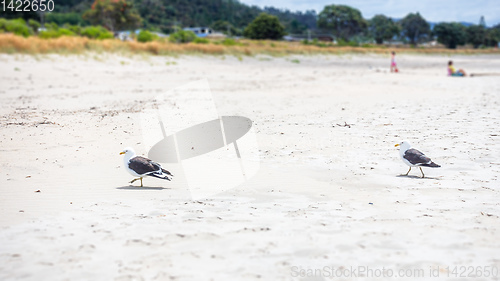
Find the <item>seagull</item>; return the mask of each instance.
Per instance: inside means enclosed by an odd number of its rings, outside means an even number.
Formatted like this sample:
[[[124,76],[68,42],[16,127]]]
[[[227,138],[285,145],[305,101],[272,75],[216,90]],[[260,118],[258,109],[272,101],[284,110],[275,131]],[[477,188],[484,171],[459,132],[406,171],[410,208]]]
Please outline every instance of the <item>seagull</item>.
[[[410,171],[412,167],[419,167],[422,174],[422,178],[426,177],[425,176],[422,170],[421,166],[428,167],[437,168],[442,167],[435,163],[428,157],[418,150],[411,147],[411,144],[407,141],[403,141],[403,142],[396,144],[395,147],[400,147],[400,150],[399,150],[402,161],[410,167],[409,171],[404,175],[407,176]]]
[[[146,176],[152,176],[158,178],[167,180],[171,180],[173,176],[170,172],[162,168],[161,165],[147,158],[140,156],[136,156],[135,152],[131,147],[127,147],[119,154],[124,156],[124,165],[128,172],[132,175],[139,178],[134,179],[129,183],[133,183],[138,180],[142,181],[141,182],[141,187],[143,187],[142,179]]]

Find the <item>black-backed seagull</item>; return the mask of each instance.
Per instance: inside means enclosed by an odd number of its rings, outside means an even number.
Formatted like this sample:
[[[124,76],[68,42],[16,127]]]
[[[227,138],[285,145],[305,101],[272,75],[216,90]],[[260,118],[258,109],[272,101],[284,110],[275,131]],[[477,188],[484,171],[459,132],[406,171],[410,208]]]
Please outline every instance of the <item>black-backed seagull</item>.
[[[171,180],[173,176],[170,172],[162,168],[161,165],[147,158],[140,156],[136,156],[135,151],[131,148],[127,146],[120,154],[120,155],[124,154],[124,165],[127,171],[132,175],[139,178],[134,179],[129,183],[133,183],[138,180],[142,181],[141,182],[141,187],[143,187],[142,179],[146,176],[150,176],[158,178],[167,180]]]
[[[411,147],[411,145],[408,141],[404,141],[394,146],[399,147],[399,151],[402,161],[410,167],[409,171],[405,174],[406,176],[410,172],[412,167],[419,167],[422,174],[422,178],[426,177],[425,176],[422,170],[421,166],[428,167],[437,168],[442,167],[435,163],[428,157],[418,150]]]

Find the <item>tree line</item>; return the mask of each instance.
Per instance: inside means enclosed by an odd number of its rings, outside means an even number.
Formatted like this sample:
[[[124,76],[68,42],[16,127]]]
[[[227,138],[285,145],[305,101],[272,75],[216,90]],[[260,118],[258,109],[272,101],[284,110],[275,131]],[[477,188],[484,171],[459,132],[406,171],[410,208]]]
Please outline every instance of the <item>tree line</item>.
[[[140,23],[132,26],[169,34],[182,27],[188,27],[203,26],[208,27],[238,36],[242,35],[245,28],[249,24],[263,12],[277,17],[287,33],[302,33],[309,29],[316,29],[316,11],[294,12],[284,9],[277,9],[273,7],[266,7],[262,9],[256,6],[249,6],[241,3],[237,0],[122,0],[58,0],[53,13],[45,13],[43,21],[48,22],[53,22],[59,25],[68,24],[85,26],[83,25],[98,24],[89,17],[85,17],[86,13],[95,9],[97,4],[105,9],[107,13],[120,11],[124,3],[141,19]],[[33,19],[41,21],[39,14],[32,12],[13,12],[8,11],[0,11],[0,17],[11,19],[21,17],[25,20]],[[120,23],[118,27],[128,25],[122,20],[129,17],[120,15]]]
[[[243,4],[236,0],[68,0],[59,0],[53,13],[39,14],[31,12],[21,14],[26,21],[40,18],[42,22],[60,25],[84,26],[91,25],[100,25],[113,32],[121,30],[138,28],[167,33],[172,33],[184,27],[207,26],[232,36],[243,36],[254,39],[280,39],[286,34],[303,34],[307,32],[331,34],[339,41],[373,42],[380,44],[390,41],[399,41],[413,45],[435,40],[451,49],[469,43],[476,48],[481,47],[496,46],[500,40],[500,24],[490,28],[486,27],[483,17],[478,25],[467,26],[454,22],[437,23],[431,30],[431,26],[420,13],[411,13],[398,21],[384,15],[376,15],[371,19],[365,19],[358,9],[345,5],[328,5],[318,14],[313,10],[297,12],[271,7],[260,8]],[[5,11],[0,13],[1,17],[10,18],[19,17],[20,13]]]
[[[325,7],[318,17],[318,27],[325,30],[330,31],[338,38],[350,41],[353,37],[362,35],[370,37],[378,44],[382,44],[385,41],[393,40],[406,41],[413,45],[434,40],[435,39],[449,48],[455,48],[460,45],[471,44],[476,48],[480,46],[496,46],[500,40],[500,24],[488,29],[482,16],[478,25],[471,25],[467,27],[460,23],[454,22],[444,22],[436,24],[432,30],[429,23],[418,13],[410,13],[402,19],[397,21],[390,18],[384,15],[375,15],[372,19],[368,20],[364,19],[359,10],[345,5],[330,5]]]

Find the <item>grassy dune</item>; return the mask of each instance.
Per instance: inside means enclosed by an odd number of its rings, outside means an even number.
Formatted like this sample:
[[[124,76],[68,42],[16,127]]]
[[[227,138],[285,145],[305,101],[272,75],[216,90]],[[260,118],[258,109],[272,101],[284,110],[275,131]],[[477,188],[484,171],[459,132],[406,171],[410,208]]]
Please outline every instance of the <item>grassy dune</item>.
[[[260,54],[279,56],[293,54],[332,54],[355,53],[386,53],[393,49],[401,53],[442,54],[500,54],[500,49],[462,49],[452,50],[441,48],[410,48],[406,47],[392,48],[375,46],[367,47],[347,47],[329,46],[323,47],[312,45],[307,45],[297,42],[293,42],[241,40],[234,45],[228,45],[215,41],[205,44],[190,43],[186,44],[179,44],[162,41],[143,43],[132,41],[124,42],[115,39],[101,40],[94,40],[83,37],[63,37],[51,39],[41,39],[35,36],[26,38],[10,34],[0,34],[0,53],[46,54],[51,53],[61,53],[76,54],[88,51],[99,52],[113,52],[162,55],[199,54],[248,56]]]

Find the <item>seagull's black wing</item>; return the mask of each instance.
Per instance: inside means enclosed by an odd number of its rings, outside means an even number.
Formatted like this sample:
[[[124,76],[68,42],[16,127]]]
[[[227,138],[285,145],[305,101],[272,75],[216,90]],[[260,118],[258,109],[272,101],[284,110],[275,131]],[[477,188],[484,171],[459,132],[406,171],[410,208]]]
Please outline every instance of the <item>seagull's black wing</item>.
[[[142,175],[158,171],[162,169],[160,165],[156,163],[151,160],[141,156],[137,156],[129,160],[129,168],[136,172],[137,174]]]
[[[431,159],[418,150],[414,149],[415,148],[411,148],[407,150],[406,150],[404,155],[403,157],[413,165],[417,165],[417,166],[431,163]]]

